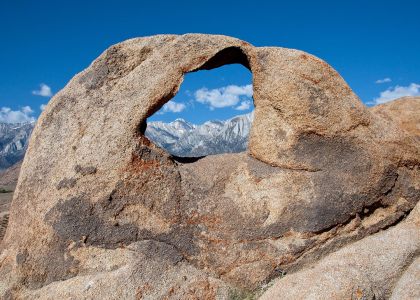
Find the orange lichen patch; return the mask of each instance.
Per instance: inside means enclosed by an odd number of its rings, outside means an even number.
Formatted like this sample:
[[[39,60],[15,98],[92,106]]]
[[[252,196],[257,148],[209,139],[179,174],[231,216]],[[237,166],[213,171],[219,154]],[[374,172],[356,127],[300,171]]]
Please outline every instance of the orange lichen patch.
[[[144,294],[147,294],[154,289],[153,288],[149,283],[147,283],[143,285],[142,286],[137,288],[135,296],[135,299],[138,300],[144,299]]]
[[[355,293],[356,299],[362,299],[362,298],[364,295],[363,291],[359,288],[358,288]]]
[[[179,291],[179,286],[172,286],[169,290],[167,294],[168,295],[166,295],[162,298],[166,300],[167,298],[168,300],[172,298],[172,297],[175,293],[178,289]]]
[[[189,218],[187,219],[186,223],[190,225],[204,224],[208,226],[214,226],[218,225],[222,223],[222,221],[219,217],[215,216],[205,215],[200,215],[196,212],[193,212]]]
[[[286,237],[291,237],[295,235],[297,233],[292,230],[291,230],[286,232],[281,236]]]
[[[83,137],[84,136],[86,132],[87,126],[82,124],[82,123],[79,122],[79,127],[78,132],[80,137]]]
[[[130,162],[126,168],[122,171],[136,172],[135,173],[143,172],[152,169],[156,169],[162,165],[162,161],[161,157],[164,157],[165,152],[161,149],[157,148],[146,136],[141,135],[137,137],[138,139],[138,147],[148,150],[150,152],[156,152],[156,155],[148,157],[142,156],[141,154],[134,152],[132,153]]]
[[[207,235],[203,235],[203,237],[201,238],[205,239],[208,244],[217,245],[219,248],[219,246],[228,245],[232,243],[228,241],[223,239],[219,239],[212,237],[211,237]]]
[[[146,146],[146,147],[150,147],[152,149],[156,149],[157,147],[149,138],[142,134],[136,136],[138,146],[139,145]],[[160,150],[162,151],[161,148]]]
[[[202,299],[216,299],[217,291],[217,287],[210,283],[209,280],[202,280],[191,283],[187,288],[187,292],[186,293],[187,299],[201,300]]]
[[[217,287],[209,282],[209,280],[200,280],[189,283],[187,286],[182,286],[178,284],[171,287],[167,293],[162,299],[171,299],[178,298],[179,294],[183,295],[183,299],[199,300],[206,299],[211,300],[216,299],[217,291]]]
[[[250,43],[243,41],[241,41],[240,44],[245,47],[249,47],[252,46]]]
[[[293,263],[296,259],[296,256],[295,256],[291,254],[285,254],[284,256],[283,254],[279,260],[279,265],[285,265]]]
[[[310,81],[315,84],[319,84],[321,81],[321,79],[317,80],[313,78],[312,78],[306,74],[299,74],[299,76],[305,79]]]
[[[135,154],[133,153],[132,155],[131,162],[128,169],[133,172],[142,172],[151,169],[156,168],[159,166],[159,162],[157,161],[145,161],[141,159]]]
[[[332,69],[327,63],[322,60],[310,55],[305,54],[301,54],[300,57],[301,58],[304,60],[310,60],[317,63],[323,65],[321,66],[328,68],[326,69],[332,70]]]

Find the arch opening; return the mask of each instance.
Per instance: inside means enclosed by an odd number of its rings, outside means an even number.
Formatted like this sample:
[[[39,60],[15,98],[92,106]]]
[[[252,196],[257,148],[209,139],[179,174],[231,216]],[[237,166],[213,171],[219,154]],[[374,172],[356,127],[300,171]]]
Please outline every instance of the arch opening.
[[[139,126],[139,131],[155,144],[164,149],[179,160],[189,162],[201,157],[216,154],[244,152],[248,146],[248,139],[253,119],[254,104],[253,97],[252,75],[248,58],[239,47],[229,47],[219,52],[199,67],[184,74],[184,79],[178,91],[171,93],[161,101],[144,123]]]

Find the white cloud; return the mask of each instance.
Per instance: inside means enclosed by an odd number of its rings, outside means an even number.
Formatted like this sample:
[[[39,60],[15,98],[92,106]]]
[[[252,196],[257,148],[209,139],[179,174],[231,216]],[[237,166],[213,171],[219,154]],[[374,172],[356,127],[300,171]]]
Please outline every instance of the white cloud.
[[[33,113],[33,111],[30,106],[25,106],[21,108],[21,110],[24,114],[29,115]]]
[[[387,77],[388,78],[379,79],[374,82],[377,84],[388,83],[392,81],[391,78]]]
[[[412,83],[410,85],[406,86],[398,86],[392,87],[386,90],[381,92],[379,97],[373,100],[373,104],[379,104],[388,102],[401,97],[408,96],[420,96],[420,84]]]
[[[246,110],[250,109],[251,105],[251,101],[247,100],[243,101],[242,101],[239,106],[235,107],[236,110]]]
[[[44,111],[47,105],[48,104],[41,104],[40,106],[40,110],[43,111]]]
[[[174,113],[178,113],[182,111],[186,108],[186,105],[182,103],[178,103],[173,101],[168,101],[162,108],[161,114],[162,113],[170,112]]]
[[[228,86],[210,90],[206,88],[202,88],[198,90],[194,93],[195,100],[201,103],[209,105],[211,109],[233,106],[237,105],[242,99],[242,97],[248,98],[252,97],[253,92],[251,84],[243,86],[231,85]]]
[[[19,123],[35,121],[35,118],[31,115],[33,114],[33,110],[28,106],[24,106],[19,110],[15,111],[8,107],[2,107],[0,110],[0,122],[7,123]]]
[[[32,91],[32,94],[35,95],[45,97],[50,97],[52,96],[52,92],[50,87],[47,85],[43,83],[41,85],[40,83],[40,88],[41,89]]]

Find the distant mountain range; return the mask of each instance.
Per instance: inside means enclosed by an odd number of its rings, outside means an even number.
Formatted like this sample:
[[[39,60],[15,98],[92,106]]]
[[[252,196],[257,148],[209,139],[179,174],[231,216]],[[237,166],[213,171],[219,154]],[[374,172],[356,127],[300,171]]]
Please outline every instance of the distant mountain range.
[[[16,123],[12,124],[6,123],[0,123],[0,170],[6,169],[11,166],[23,159],[27,146],[29,138],[34,126],[34,121],[29,123]]]
[[[247,148],[248,138],[253,117],[253,113],[237,116],[225,121],[208,121],[201,125],[192,124],[182,119],[178,119],[170,123],[158,122],[149,122],[145,134],[150,139],[173,155],[185,157],[196,157],[214,154],[239,152],[243,151]]]
[[[177,156],[188,157],[193,157],[204,156],[214,154],[239,152],[244,151],[247,147],[249,133],[253,117],[253,113],[237,116],[225,121],[208,121],[200,125],[196,125],[181,119],[168,123],[157,121],[148,123],[145,135],[159,146],[165,149],[170,153]],[[13,124],[5,123],[0,123],[0,171],[6,169],[15,164],[23,159],[27,146],[29,138],[35,124],[36,123],[17,123]]]

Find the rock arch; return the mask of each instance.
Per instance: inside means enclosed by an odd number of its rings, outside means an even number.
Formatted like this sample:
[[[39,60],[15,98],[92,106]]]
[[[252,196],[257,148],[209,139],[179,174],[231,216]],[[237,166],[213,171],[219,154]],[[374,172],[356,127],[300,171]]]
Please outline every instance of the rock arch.
[[[115,287],[124,273],[132,292],[143,288],[150,279],[155,288],[145,293],[157,296],[172,290],[184,296],[190,291],[210,293],[227,286],[253,289],[287,270],[301,266],[308,260],[395,223],[413,208],[418,199],[414,183],[418,177],[418,148],[413,140],[395,125],[370,112],[359,100],[336,71],[323,61],[302,51],[271,47],[256,47],[234,38],[212,35],[188,34],[184,35],[161,35],[129,40],[109,48],[84,71],[77,75],[52,100],[40,118],[33,133],[12,206],[10,224],[1,247],[0,283],[11,288],[0,293],[45,293],[51,285],[61,292],[68,286],[78,295],[80,278]],[[217,67],[229,63],[241,63],[253,72],[255,115],[250,138],[249,153],[214,156],[189,164],[180,164],[142,136],[141,124],[176,93],[186,72]],[[186,274],[183,282],[178,281],[179,274]],[[111,262],[105,266],[99,264],[105,260]],[[162,271],[168,276],[162,283]]]
[[[324,62],[310,55],[297,50],[277,48],[256,48],[245,42],[230,38],[215,36],[186,35],[172,44],[167,42],[162,49],[153,45],[142,45],[132,40],[113,46],[97,59],[90,70],[80,76],[79,84],[91,92],[95,91],[105,93],[114,85],[125,85],[132,90],[121,92],[121,97],[134,98],[132,108],[139,111],[137,115],[127,111],[127,117],[137,118],[143,121],[146,116],[150,116],[176,93],[183,79],[183,74],[204,69],[212,69],[226,64],[240,63],[253,72],[256,113],[254,129],[251,134],[250,150],[255,157],[273,165],[301,168],[311,168],[310,163],[300,161],[290,150],[303,131],[320,135],[333,136],[345,133],[355,127],[369,124],[369,115],[364,107],[338,74]],[[150,99],[134,99],[135,92],[150,93]],[[160,82],[151,83],[146,88],[139,83],[149,78]],[[164,41],[175,38],[172,36],[159,36]],[[276,132],[265,129],[276,127]],[[144,38],[142,43],[147,43],[148,38]],[[132,83],[138,79],[139,84]]]

